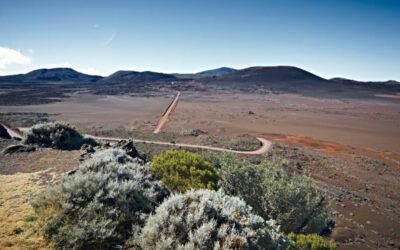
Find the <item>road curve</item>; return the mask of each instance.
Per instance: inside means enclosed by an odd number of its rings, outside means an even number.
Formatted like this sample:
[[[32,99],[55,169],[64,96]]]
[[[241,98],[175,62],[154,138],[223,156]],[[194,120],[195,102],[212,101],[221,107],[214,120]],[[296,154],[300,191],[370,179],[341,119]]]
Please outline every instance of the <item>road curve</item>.
[[[156,127],[154,131],[152,132],[156,134],[159,133],[168,120],[169,115],[171,114],[177,105],[180,96],[180,92],[178,91],[175,97],[171,103],[169,105],[162,116],[158,122]]]
[[[271,142],[263,138],[259,137],[256,138],[261,142],[262,146],[258,149],[253,151],[244,151],[234,150],[217,147],[200,145],[180,143],[176,143],[157,141],[152,141],[136,139],[132,139],[133,142],[151,144],[162,145],[187,148],[202,149],[222,152],[226,152],[239,154],[250,155],[259,155],[267,153],[271,148],[272,144]],[[101,137],[95,136],[93,137],[97,140],[111,142],[117,142],[126,139],[122,138],[106,137]]]

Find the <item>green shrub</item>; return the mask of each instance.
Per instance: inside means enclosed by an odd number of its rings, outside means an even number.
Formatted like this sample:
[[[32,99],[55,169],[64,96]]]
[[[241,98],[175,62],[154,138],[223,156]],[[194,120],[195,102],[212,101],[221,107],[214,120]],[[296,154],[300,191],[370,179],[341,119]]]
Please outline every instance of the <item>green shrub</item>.
[[[288,249],[291,250],[335,250],[336,248],[336,244],[332,242],[326,243],[322,237],[316,234],[310,234],[306,235],[302,234],[298,234],[290,233],[288,236],[290,240],[290,245]]]
[[[162,184],[172,191],[178,191],[183,192],[192,188],[197,189],[205,188],[208,189],[216,189],[218,180],[218,177],[215,171],[208,162],[202,160],[201,155],[184,151],[176,150],[168,150],[163,152],[159,155],[153,158],[151,166],[151,170],[154,176],[160,180],[161,180]]]
[[[42,192],[32,201],[32,205],[38,218],[38,224],[45,236],[59,248],[68,249],[109,249],[122,244],[133,233],[132,229],[139,228],[143,225],[146,218],[164,198],[167,194],[166,190],[162,189],[157,181],[153,180],[146,166],[140,164],[138,160],[130,157],[123,151],[116,148],[95,153],[92,157],[81,164],[74,174],[66,176],[56,185]]]
[[[177,194],[173,195],[161,204],[156,210],[155,214],[151,215],[144,226],[140,240],[140,244],[143,249],[157,249],[161,250],[166,249],[274,249],[281,244],[285,244],[286,240],[279,232],[276,228],[273,221],[266,222],[259,216],[252,214],[251,209],[244,201],[239,198],[226,195],[221,192],[217,192],[212,190],[191,190],[183,194]]]
[[[93,144],[97,144],[93,138],[86,137],[82,136],[79,132],[69,125],[69,124],[61,122],[51,122],[47,123],[39,124],[32,126],[28,132],[27,132],[23,141],[24,144],[36,145],[42,147],[48,147],[56,149],[69,150],[80,149],[81,146],[86,143]]]
[[[225,154],[217,158],[208,157],[214,164],[221,179],[221,186],[228,194],[238,196],[245,200],[247,204],[253,207],[256,213],[266,219],[275,219],[280,226],[283,232],[310,233],[321,233],[327,226],[330,221],[329,214],[329,210],[324,199],[313,186],[311,181],[308,177],[290,173],[283,164],[273,164],[265,162],[258,165],[253,165],[230,154]]]

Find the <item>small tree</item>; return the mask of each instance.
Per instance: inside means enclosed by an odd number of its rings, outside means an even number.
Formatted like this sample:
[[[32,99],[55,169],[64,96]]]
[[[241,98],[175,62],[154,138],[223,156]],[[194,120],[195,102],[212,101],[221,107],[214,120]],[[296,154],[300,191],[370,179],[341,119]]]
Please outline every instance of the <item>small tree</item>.
[[[172,191],[178,191],[183,192],[192,188],[197,189],[205,188],[208,189],[216,189],[218,180],[218,176],[215,171],[208,162],[202,160],[201,155],[184,151],[174,150],[168,150],[153,158],[151,166],[151,170],[154,176],[160,180],[161,180],[162,184]]]
[[[266,222],[260,217],[251,213],[251,207],[247,206],[245,202],[239,198],[226,195],[224,193],[211,190],[192,190],[182,194],[175,194],[165,201],[157,208],[155,214],[149,217],[142,231],[140,243],[143,249],[157,249],[161,250],[166,249],[274,249],[278,246],[286,243],[285,239],[279,232],[273,221]]]

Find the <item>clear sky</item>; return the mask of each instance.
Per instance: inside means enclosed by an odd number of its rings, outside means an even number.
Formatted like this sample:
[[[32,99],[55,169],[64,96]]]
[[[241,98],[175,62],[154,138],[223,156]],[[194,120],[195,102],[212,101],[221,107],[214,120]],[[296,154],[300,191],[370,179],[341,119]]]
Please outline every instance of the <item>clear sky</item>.
[[[89,73],[108,74],[120,69],[139,70],[150,70],[171,73],[176,72],[189,73],[222,66],[238,68],[253,66],[291,65],[300,67],[327,78],[338,76],[362,80],[384,80],[391,79],[400,80],[400,0],[318,0],[236,1],[232,0],[224,1],[173,1],[132,1],[90,1],[0,0],[0,74],[23,73],[37,68],[63,66],[70,67]]]

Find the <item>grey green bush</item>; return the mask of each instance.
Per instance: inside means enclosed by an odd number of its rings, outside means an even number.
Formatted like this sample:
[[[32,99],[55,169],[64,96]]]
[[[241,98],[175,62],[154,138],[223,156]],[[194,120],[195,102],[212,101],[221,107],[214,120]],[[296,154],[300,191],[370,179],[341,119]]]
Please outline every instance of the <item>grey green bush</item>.
[[[266,219],[275,219],[279,225],[281,230],[286,233],[292,232],[301,233],[321,233],[327,226],[330,221],[330,211],[324,199],[314,187],[311,181],[307,176],[295,174],[290,172],[285,169],[285,164],[281,164],[264,162],[258,165],[253,165],[230,154],[224,154],[221,156],[208,156],[207,160],[212,163],[217,169],[221,180],[220,184],[224,191],[229,194],[241,197],[248,204],[253,207],[256,213]]]
[[[86,137],[81,134],[74,128],[68,124],[63,122],[49,122],[35,125],[28,130],[22,143],[32,145],[36,145],[40,147],[48,147],[56,149],[69,150],[79,149],[84,143],[94,145],[98,143],[92,138]]]
[[[211,190],[191,190],[183,194],[174,194],[157,208],[155,214],[149,217],[142,231],[140,242],[140,246],[144,249],[254,249],[275,249],[280,245],[284,245],[286,241],[284,236],[280,233],[272,220],[267,222],[259,216],[253,214],[250,208],[245,202],[239,198],[226,195],[224,193]]]
[[[40,194],[32,201],[32,205],[38,218],[38,224],[47,239],[54,243],[57,248],[64,249],[109,249],[121,244],[133,233],[132,229],[139,228],[143,225],[146,218],[164,198],[169,193],[160,187],[159,182],[153,179],[146,165],[142,165],[139,160],[132,158],[120,149],[110,149],[95,153],[92,157],[81,164],[74,174],[62,178],[59,184],[46,190]]]

